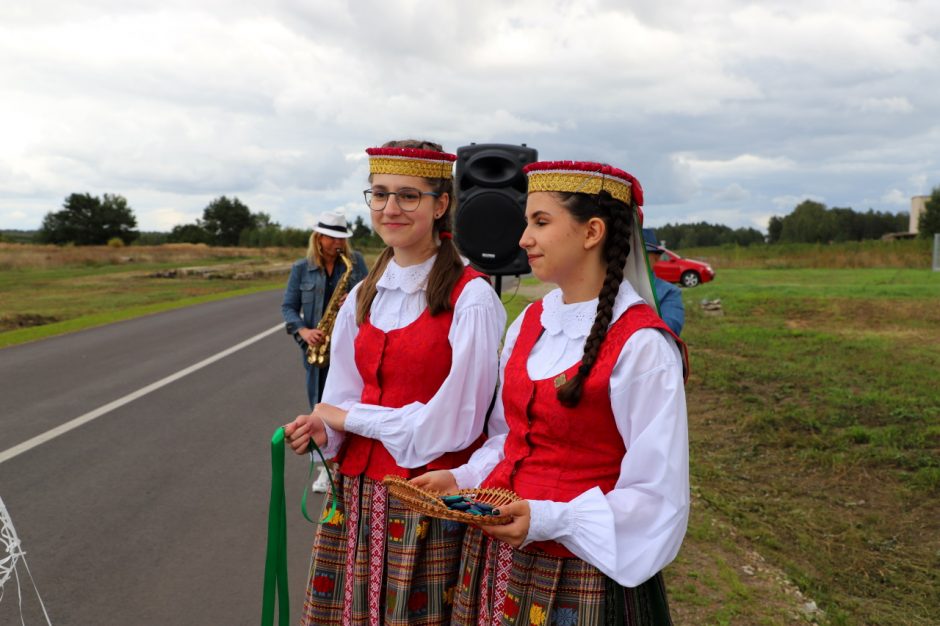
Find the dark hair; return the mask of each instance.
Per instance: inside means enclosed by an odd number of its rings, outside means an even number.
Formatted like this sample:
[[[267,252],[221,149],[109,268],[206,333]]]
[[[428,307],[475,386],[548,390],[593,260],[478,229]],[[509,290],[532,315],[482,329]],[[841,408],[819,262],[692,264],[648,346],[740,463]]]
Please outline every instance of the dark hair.
[[[464,264],[452,238],[442,238],[436,259],[428,277],[427,302],[432,316],[452,309],[450,298],[454,287],[464,271]],[[377,284],[393,254],[392,247],[386,247],[379,256],[363,283],[357,294],[357,323],[362,324],[371,309],[372,303],[377,293]],[[456,208],[457,201],[452,178],[424,178],[438,194],[448,193],[449,202],[445,212],[433,222],[433,230],[435,234],[452,231],[452,215]],[[396,140],[385,143],[382,147],[412,148],[445,152],[440,144],[418,140]]]
[[[614,304],[623,278],[625,261],[630,253],[630,238],[633,221],[634,207],[614,198],[607,191],[601,191],[598,195],[552,192],[578,223],[584,223],[594,217],[599,217],[605,222],[607,233],[603,243],[602,253],[606,262],[606,274],[598,299],[597,311],[593,325],[585,343],[581,364],[575,376],[558,388],[557,397],[564,406],[573,407],[580,402],[584,382],[592,369],[611,322]]]

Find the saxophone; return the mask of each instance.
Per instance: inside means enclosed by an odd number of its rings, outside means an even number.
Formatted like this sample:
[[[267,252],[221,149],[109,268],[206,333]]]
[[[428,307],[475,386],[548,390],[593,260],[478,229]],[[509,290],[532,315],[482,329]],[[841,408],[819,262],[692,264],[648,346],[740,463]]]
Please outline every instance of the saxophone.
[[[315,367],[323,368],[329,365],[331,335],[339,307],[343,297],[347,293],[352,267],[352,263],[341,251],[338,256],[345,267],[345,272],[336,287],[316,328],[324,333],[324,340],[316,346],[308,346],[306,352],[307,362]]]

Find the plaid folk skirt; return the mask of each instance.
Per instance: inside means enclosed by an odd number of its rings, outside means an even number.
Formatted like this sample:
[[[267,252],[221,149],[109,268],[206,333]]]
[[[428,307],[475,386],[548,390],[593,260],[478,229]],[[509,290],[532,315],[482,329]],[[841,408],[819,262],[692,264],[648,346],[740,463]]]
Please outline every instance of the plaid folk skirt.
[[[452,626],[655,626],[672,624],[661,573],[636,588],[622,587],[594,567],[579,558],[562,558],[516,550],[507,544],[489,538],[474,526],[466,532],[460,569],[461,580],[455,595]]]
[[[465,524],[430,518],[411,511],[395,498],[389,498],[384,485],[367,477],[337,476],[337,512],[330,521],[319,525],[312,556],[302,620],[304,626],[386,625],[391,626],[435,626],[449,623],[456,584]],[[331,499],[327,497],[321,519],[330,513]]]

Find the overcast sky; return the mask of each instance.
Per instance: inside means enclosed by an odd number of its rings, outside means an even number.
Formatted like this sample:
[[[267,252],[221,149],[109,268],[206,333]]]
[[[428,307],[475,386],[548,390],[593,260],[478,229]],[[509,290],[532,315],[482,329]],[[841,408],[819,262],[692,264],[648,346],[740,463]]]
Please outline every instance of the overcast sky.
[[[940,3],[935,0],[637,1],[523,1],[145,0],[8,0],[0,4],[0,228],[33,229],[73,191],[126,196],[142,230],[165,230],[200,217],[208,202],[221,195],[235,196],[285,226],[310,227],[319,211],[344,207],[350,219],[367,213],[361,194],[368,173],[363,149],[396,138],[430,138],[451,151],[470,143],[528,143],[544,158],[606,161],[636,174],[645,188],[647,225],[704,221],[765,230],[769,216],[786,214],[803,198],[858,210],[909,211],[910,198],[940,185]]]

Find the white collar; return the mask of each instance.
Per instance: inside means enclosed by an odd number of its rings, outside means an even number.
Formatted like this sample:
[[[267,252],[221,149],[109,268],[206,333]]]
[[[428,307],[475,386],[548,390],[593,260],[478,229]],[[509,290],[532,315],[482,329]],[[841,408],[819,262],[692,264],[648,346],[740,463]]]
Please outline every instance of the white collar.
[[[382,276],[377,283],[378,287],[389,290],[400,290],[408,294],[413,294],[419,291],[426,291],[428,276],[437,256],[436,254],[420,264],[404,267],[397,264],[394,258],[390,259]]]
[[[563,333],[570,339],[582,339],[587,337],[595,320],[598,302],[597,298],[589,301],[567,304],[563,303],[561,288],[556,288],[545,296],[542,301],[543,309],[540,318],[541,324],[549,335],[556,335]],[[630,306],[644,301],[627,280],[622,280],[615,302],[611,320],[611,324],[617,320]]]

